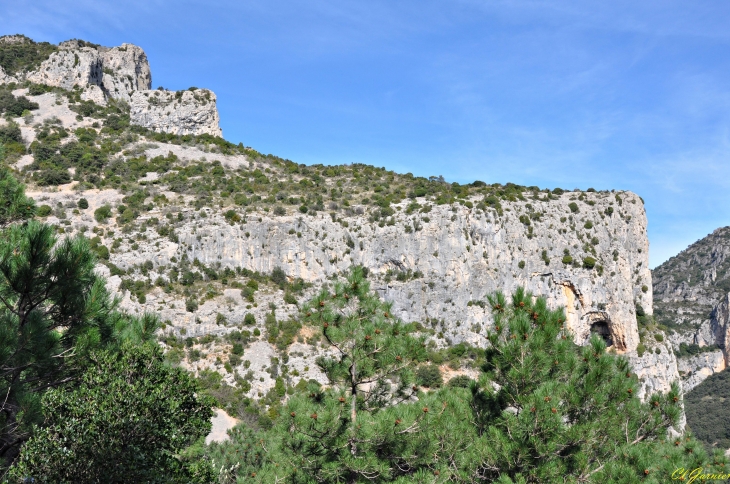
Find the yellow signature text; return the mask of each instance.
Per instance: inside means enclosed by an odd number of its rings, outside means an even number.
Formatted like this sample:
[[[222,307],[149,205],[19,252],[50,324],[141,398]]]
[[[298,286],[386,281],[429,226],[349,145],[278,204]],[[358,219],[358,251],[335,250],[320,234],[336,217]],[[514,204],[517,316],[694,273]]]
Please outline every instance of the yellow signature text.
[[[672,480],[679,480],[684,482],[691,483],[698,481],[726,480],[730,479],[730,473],[704,473],[703,468],[699,467],[694,469],[677,468],[672,474]]]

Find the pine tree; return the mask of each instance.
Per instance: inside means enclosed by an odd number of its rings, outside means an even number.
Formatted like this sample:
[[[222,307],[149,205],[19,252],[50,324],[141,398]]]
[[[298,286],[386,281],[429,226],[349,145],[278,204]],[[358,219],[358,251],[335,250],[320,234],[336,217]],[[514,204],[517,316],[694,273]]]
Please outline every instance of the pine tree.
[[[80,238],[62,240],[58,245],[52,227],[32,221],[26,224],[12,226],[4,232],[0,245],[0,391],[4,397],[0,409],[0,455],[8,463],[17,455],[18,447],[30,434],[30,425],[40,419],[40,397],[45,390],[62,385],[72,380],[85,353],[95,346],[112,338],[115,333],[112,302],[103,284],[93,272],[94,259],[86,241]]]
[[[565,316],[562,310],[549,310],[544,298],[536,298],[519,288],[508,303],[500,292],[488,297],[494,312],[494,331],[490,332],[484,381],[481,388],[474,387],[472,404],[479,436],[489,442],[477,467],[477,476],[488,481],[511,482],[666,482],[677,464],[692,468],[702,464],[707,457],[694,439],[688,437],[672,440],[667,430],[677,425],[681,410],[681,396],[676,383],[667,394],[654,393],[645,404],[637,398],[638,381],[625,358],[607,353],[604,341],[595,334],[586,347],[576,347],[569,332],[564,328]]]
[[[328,356],[319,358],[317,362],[330,381],[331,390],[312,390],[308,398],[295,400],[288,406],[288,423],[294,430],[294,436],[286,441],[285,446],[295,455],[300,456],[297,466],[304,474],[315,475],[324,480],[353,480],[391,474],[393,462],[403,458],[398,450],[399,444],[382,431],[377,415],[384,406],[410,400],[416,395],[417,389],[414,385],[413,361],[425,361],[426,355],[423,338],[413,336],[415,326],[405,324],[392,314],[392,304],[382,301],[372,292],[361,268],[354,268],[345,281],[334,284],[333,293],[323,290],[303,308],[303,320],[320,327],[324,338],[328,344]],[[385,452],[387,457],[378,456]]]
[[[0,227],[4,227],[12,223],[20,222],[28,219],[35,214],[35,201],[25,195],[25,189],[24,185],[18,182],[7,167],[0,165]],[[0,162],[2,162],[4,155],[4,148],[0,144]]]
[[[536,298],[519,288],[509,302],[501,292],[488,297],[494,313],[494,327],[489,332],[482,377],[467,388],[455,386],[428,392],[408,390],[414,370],[423,359],[422,342],[414,328],[392,318],[391,307],[372,294],[358,271],[354,271],[345,284],[337,284],[333,295],[323,290],[305,309],[304,317],[320,326],[329,344],[329,356],[319,361],[332,383],[327,389],[312,384],[305,395],[293,397],[282,411],[275,427],[265,432],[235,432],[232,443],[215,447],[214,459],[226,472],[227,483],[236,478],[253,482],[336,483],[467,483],[496,482],[505,483],[583,482],[602,483],[669,482],[675,470],[703,468],[704,472],[722,472],[728,461],[718,454],[709,459],[702,446],[689,435],[679,436],[670,432],[680,416],[681,396],[676,384],[668,394],[653,394],[646,403],[637,398],[638,382],[626,359],[607,352],[605,343],[596,335],[585,348],[575,345],[566,328],[563,309],[550,310],[544,298]]]

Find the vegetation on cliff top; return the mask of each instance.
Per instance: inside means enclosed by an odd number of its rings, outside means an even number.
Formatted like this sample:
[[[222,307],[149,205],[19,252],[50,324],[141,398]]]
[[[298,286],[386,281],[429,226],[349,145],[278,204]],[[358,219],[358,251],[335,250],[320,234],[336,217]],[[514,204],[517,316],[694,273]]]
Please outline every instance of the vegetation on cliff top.
[[[43,61],[47,59],[52,53],[58,50],[58,47],[47,42],[36,42],[24,35],[0,36],[0,65],[7,75],[13,76],[18,73],[23,72],[28,72],[37,69]]]

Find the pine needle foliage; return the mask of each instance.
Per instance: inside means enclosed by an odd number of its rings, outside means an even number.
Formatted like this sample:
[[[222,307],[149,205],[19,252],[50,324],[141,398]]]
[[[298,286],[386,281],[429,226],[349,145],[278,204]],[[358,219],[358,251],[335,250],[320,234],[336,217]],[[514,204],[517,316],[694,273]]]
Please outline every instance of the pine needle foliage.
[[[8,465],[17,455],[21,444],[31,436],[33,424],[42,422],[41,396],[49,389],[64,386],[74,381],[84,369],[93,350],[106,347],[117,347],[123,339],[140,342],[151,339],[158,324],[157,318],[147,315],[140,318],[128,317],[117,311],[117,302],[106,289],[104,280],[94,272],[95,258],[87,240],[81,236],[59,240],[51,226],[32,221],[22,224],[12,225],[4,230],[0,242],[0,392],[4,396],[0,402],[0,456]]]
[[[487,297],[494,314],[494,325],[487,335],[486,360],[481,378],[468,388],[448,387],[436,391],[411,393],[394,375],[410,382],[421,357],[418,334],[403,330],[409,326],[379,314],[388,306],[372,295],[358,272],[353,272],[345,283],[337,285],[333,294],[324,290],[305,307],[305,318],[321,326],[331,349],[329,357],[320,361],[332,384],[325,388],[312,384],[304,394],[292,397],[271,430],[234,432],[232,443],[215,446],[211,455],[223,471],[220,482],[355,483],[543,483],[668,482],[676,470],[702,468],[703,473],[723,473],[727,460],[719,454],[710,457],[691,435],[674,433],[681,414],[681,396],[676,385],[666,394],[654,394],[644,403],[638,397],[638,380],[625,358],[607,352],[604,341],[595,336],[585,348],[573,344],[562,309],[549,309],[546,301],[518,288],[510,299],[500,292]],[[385,348],[395,348],[403,356],[410,347],[412,356],[402,368],[385,357]],[[384,337],[377,344],[361,342],[378,327]],[[363,376],[353,378],[353,368],[364,368]],[[389,392],[376,390],[387,383],[392,387]]]

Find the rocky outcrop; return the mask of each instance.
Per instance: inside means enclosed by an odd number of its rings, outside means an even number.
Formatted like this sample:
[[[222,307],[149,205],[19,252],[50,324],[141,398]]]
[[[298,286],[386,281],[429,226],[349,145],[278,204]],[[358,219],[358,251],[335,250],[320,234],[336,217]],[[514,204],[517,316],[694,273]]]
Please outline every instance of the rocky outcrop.
[[[711,375],[723,371],[726,367],[726,360],[721,350],[709,352],[703,353],[687,358],[682,358],[678,359],[677,364],[680,375],[682,379],[682,388],[685,393],[690,391]]]
[[[206,89],[197,89],[184,91],[169,91],[159,90],[134,92],[131,98],[130,109],[130,117],[131,123],[157,131],[183,135],[193,135],[208,134],[214,136],[222,136],[222,132],[219,126],[219,117],[216,105],[216,97],[214,93]]]
[[[151,71],[146,54],[140,47],[127,43],[111,48],[100,46],[76,40],[60,43],[58,51],[51,54],[36,70],[25,77],[29,81],[70,90],[76,88],[83,89],[81,99],[104,105],[109,98],[125,101],[131,105],[130,119],[132,124],[140,125],[155,131],[184,135],[209,134],[215,136],[223,136],[220,128],[215,93],[206,89],[193,89],[175,92],[161,90],[151,91]],[[16,81],[0,70],[0,82]]]
[[[78,87],[85,88],[89,86],[100,86],[102,81],[103,69],[102,59],[96,49],[88,47],[80,47],[75,49],[61,48],[42,63],[38,70],[27,75],[27,80],[35,83],[58,87],[68,90]]]
[[[726,364],[730,361],[730,294],[726,294],[713,310],[711,317],[711,333],[714,338],[714,343],[722,349]]]
[[[145,52],[138,46],[126,43],[121,46],[102,51],[103,69],[102,85],[105,92],[111,97],[129,102],[134,92],[147,90],[151,89],[151,73],[149,63]]]
[[[59,44],[59,50],[42,63],[39,69],[27,75],[27,79],[33,82],[58,87],[69,90],[78,87],[83,88],[87,99],[94,100],[99,98],[99,90],[103,91],[103,96],[130,101],[132,93],[139,90],[148,90],[151,86],[151,73],[146,55],[140,47],[126,43],[118,47],[110,48],[99,46],[90,46],[85,42],[67,41]]]
[[[3,69],[4,68],[0,67],[0,84],[5,84],[13,82],[17,82],[17,80],[15,77],[7,75]]]
[[[643,399],[647,396],[657,392],[665,393],[669,391],[673,382],[680,383],[680,375],[678,370],[677,361],[671,349],[664,345],[660,345],[653,351],[649,351],[640,356],[634,352],[629,356],[629,360],[640,381],[641,386],[639,392],[639,397]]]

